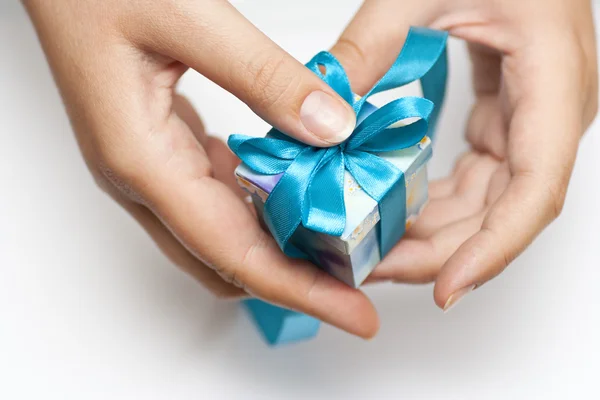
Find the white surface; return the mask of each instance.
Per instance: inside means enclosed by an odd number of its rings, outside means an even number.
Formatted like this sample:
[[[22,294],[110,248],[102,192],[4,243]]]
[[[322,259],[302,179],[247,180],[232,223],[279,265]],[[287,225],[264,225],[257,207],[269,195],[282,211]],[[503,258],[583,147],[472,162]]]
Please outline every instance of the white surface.
[[[326,326],[313,343],[273,350],[266,348],[242,311],[235,304],[215,302],[205,290],[171,266],[132,219],[96,189],[80,157],[58,95],[25,13],[15,4],[0,0],[0,399],[287,399],[321,398],[400,399],[600,399],[600,300],[600,245],[599,126],[597,122],[583,141],[564,213],[507,272],[468,297],[446,316],[433,304],[431,287],[383,286],[368,289],[381,313],[382,329],[377,339],[367,343]],[[248,17],[301,61],[331,44],[356,7],[357,1],[309,2],[304,6],[282,2],[248,1],[236,2]],[[464,145],[460,129],[472,98],[466,95],[469,75],[463,46],[452,42],[450,95],[431,172],[441,176]],[[199,76],[190,74],[184,78],[183,88],[198,107],[211,131],[261,133],[266,126],[240,103]],[[310,16],[319,12],[318,21]]]

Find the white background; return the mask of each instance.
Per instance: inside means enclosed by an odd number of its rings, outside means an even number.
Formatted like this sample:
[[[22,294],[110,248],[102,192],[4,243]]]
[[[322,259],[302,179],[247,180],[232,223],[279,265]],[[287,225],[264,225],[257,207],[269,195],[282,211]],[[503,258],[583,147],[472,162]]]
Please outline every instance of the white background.
[[[600,399],[600,252],[599,225],[600,125],[595,124],[583,141],[563,215],[504,274],[474,293],[446,315],[434,306],[431,286],[417,287],[386,285],[367,289],[381,314],[382,328],[377,338],[368,343],[326,326],[314,342],[272,350],[265,346],[238,304],[215,301],[204,289],[170,265],[134,221],[95,187],[80,157],[58,95],[30,24],[18,3],[0,2],[0,399],[302,399],[306,398],[407,399]],[[329,47],[359,4],[355,1],[315,2],[237,1],[239,8],[274,40],[304,63],[319,50]],[[452,41],[450,92],[432,168],[434,177],[446,173],[457,154],[465,148],[461,130],[472,99],[469,89],[469,70],[463,45]],[[237,100],[196,74],[187,74],[181,87],[201,112],[210,131],[224,135],[235,132],[260,134],[267,126]]]

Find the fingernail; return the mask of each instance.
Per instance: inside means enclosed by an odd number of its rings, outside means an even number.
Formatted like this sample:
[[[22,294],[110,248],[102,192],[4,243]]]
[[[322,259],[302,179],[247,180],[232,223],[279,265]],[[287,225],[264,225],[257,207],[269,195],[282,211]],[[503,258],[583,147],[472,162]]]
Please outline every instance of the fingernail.
[[[330,143],[340,143],[350,136],[355,127],[356,119],[354,112],[342,103],[342,101],[323,91],[314,91],[307,96],[302,105],[300,111],[300,118],[306,129],[321,139]]]
[[[448,299],[443,310],[445,314],[447,312],[456,305],[464,296],[471,292],[475,289],[477,285],[475,284],[461,289],[453,293]]]

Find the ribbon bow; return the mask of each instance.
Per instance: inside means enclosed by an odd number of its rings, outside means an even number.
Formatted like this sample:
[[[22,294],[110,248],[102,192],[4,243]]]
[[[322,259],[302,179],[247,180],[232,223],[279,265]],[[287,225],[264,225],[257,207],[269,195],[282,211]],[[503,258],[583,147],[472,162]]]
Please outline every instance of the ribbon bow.
[[[447,33],[423,28],[411,28],[402,51],[390,69],[364,97],[353,95],[347,75],[338,60],[328,52],[320,52],[306,66],[328,84],[346,101],[352,106],[359,120],[365,103],[371,95],[402,86],[420,79],[424,97],[403,97],[386,104],[369,115],[357,126],[351,136],[341,144],[327,148],[314,147],[297,141],[273,128],[264,139],[241,135],[231,135],[227,144],[241,160],[256,172],[269,175],[283,174],[269,195],[264,206],[266,223],[282,250],[291,257],[302,254],[288,241],[300,224],[311,230],[334,236],[342,236],[346,223],[344,196],[344,174],[346,169],[366,193],[378,203],[380,218],[380,250],[382,258],[404,234],[406,215],[406,191],[404,172],[376,154],[408,148],[420,142],[426,134],[432,135],[438,113],[444,97],[447,65],[446,56]],[[392,127],[395,123],[409,119],[415,121],[408,125]],[[324,67],[325,73],[321,72],[320,67]]]

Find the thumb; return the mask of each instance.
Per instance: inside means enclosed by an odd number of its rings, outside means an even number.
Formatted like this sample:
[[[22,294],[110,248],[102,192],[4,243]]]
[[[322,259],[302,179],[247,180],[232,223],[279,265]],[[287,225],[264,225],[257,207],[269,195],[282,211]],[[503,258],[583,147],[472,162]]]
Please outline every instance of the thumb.
[[[399,2],[392,2],[385,0],[371,0],[364,3],[330,51],[342,64],[348,75],[354,92],[361,95],[367,92],[392,65],[396,59],[404,43],[411,25],[426,26],[431,24],[436,16],[437,7],[424,7],[421,0],[411,0]]]
[[[312,72],[279,47],[247,20],[230,4],[223,0],[196,0],[180,3],[176,10],[164,5],[165,18],[140,21],[142,27],[139,40],[156,51],[188,65],[233,94],[248,105],[258,115],[283,132],[303,142],[317,146],[327,146],[341,142],[349,136],[355,127],[355,114],[351,107],[332,89]]]

